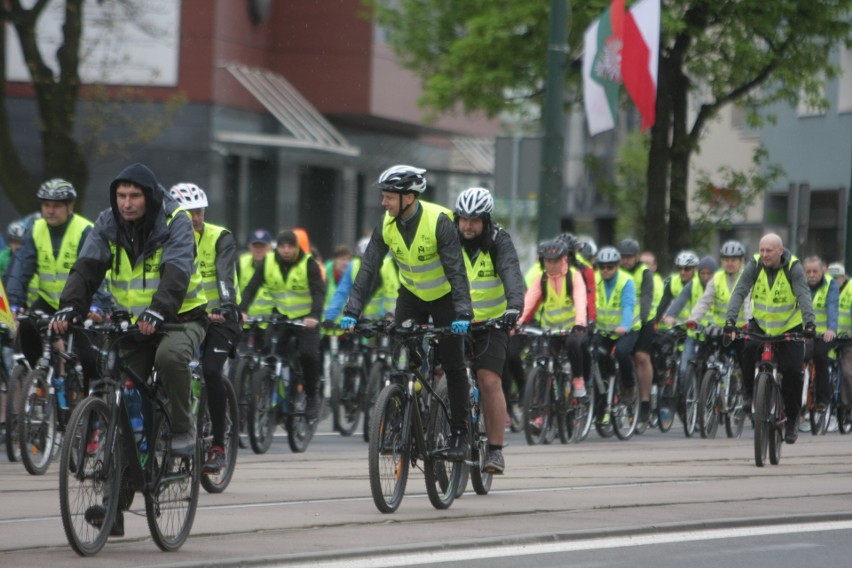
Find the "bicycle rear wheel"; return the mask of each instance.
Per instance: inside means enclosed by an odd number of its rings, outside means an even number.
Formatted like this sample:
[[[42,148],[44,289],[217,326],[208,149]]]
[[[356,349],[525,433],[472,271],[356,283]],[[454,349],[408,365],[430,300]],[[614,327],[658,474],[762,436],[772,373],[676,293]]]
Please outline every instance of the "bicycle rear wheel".
[[[615,433],[618,438],[622,440],[629,440],[635,432],[638,424],[640,406],[640,402],[638,392],[638,388],[634,387],[633,391],[634,393],[632,400],[629,400],[624,397],[625,387],[624,388],[619,380],[616,384],[617,391],[613,399],[612,422]]]
[[[200,479],[201,484],[208,493],[221,493],[227,488],[233,475],[236,463],[239,443],[238,420],[238,403],[234,389],[230,381],[223,377],[223,383],[226,400],[225,425],[224,432],[224,445],[225,465],[219,473],[202,475]],[[201,434],[203,439],[212,441],[212,425],[208,408],[205,404],[202,422]]]
[[[368,462],[371,493],[375,504],[381,513],[392,513],[397,510],[403,498],[407,481],[410,460],[411,442],[410,424],[405,422],[406,397],[402,388],[399,384],[391,384],[384,387],[379,394],[372,412],[371,429],[369,439]]]
[[[295,384],[291,384],[291,388],[288,394],[291,398],[291,403],[289,406],[289,410],[286,416],[285,425],[287,433],[288,444],[293,452],[300,453],[306,451],[312,439],[318,421],[313,422],[309,421],[305,413],[307,405],[307,396],[301,383],[297,381]],[[314,396],[322,396],[321,391]],[[319,415],[322,416],[322,409]]]
[[[252,379],[251,395],[249,399],[249,404],[247,425],[251,447],[256,454],[263,454],[267,452],[272,442],[275,429],[277,425],[278,405],[273,403],[273,397],[277,384],[277,380],[271,368],[263,366],[254,371]]]
[[[770,389],[770,399],[769,416],[771,417],[769,427],[769,460],[772,465],[778,465],[781,460],[781,456],[784,439],[782,415],[784,404],[781,395],[780,387],[774,381],[769,385]]]
[[[726,433],[728,438],[739,438],[743,431],[746,418],[749,410],[744,407],[744,397],[742,391],[742,376],[737,366],[730,374],[730,384],[728,392],[727,407],[728,410],[725,416],[725,423]]]
[[[756,383],[754,406],[754,454],[756,466],[761,468],[765,465],[768,452],[769,440],[770,432],[772,428],[771,422],[771,387],[768,382],[773,380],[771,376],[765,372],[760,372],[755,379]]]
[[[717,369],[713,368],[706,372],[702,381],[698,403],[698,411],[697,416],[700,433],[702,438],[708,438],[712,439],[716,437],[721,409],[721,394],[720,390],[721,382],[721,375]]]
[[[32,475],[42,475],[47,471],[53,456],[57,433],[57,408],[55,396],[50,394],[50,385],[47,379],[47,372],[43,369],[35,369],[27,374],[23,382],[21,392],[21,411],[18,417],[19,437],[21,449],[21,459],[27,471]]]
[[[6,403],[6,423],[5,442],[6,454],[9,461],[14,462],[20,460],[21,454],[18,420],[21,407],[21,395],[24,379],[29,370],[25,365],[18,363],[13,368],[8,383]]]
[[[573,442],[578,443],[586,439],[590,431],[594,417],[595,381],[590,381],[586,388],[587,393],[585,397],[572,399],[574,403],[572,416],[573,420]]]
[[[332,373],[332,393],[331,400],[334,424],[339,433],[345,437],[351,436],[357,428],[362,407],[361,394],[363,388],[364,378],[361,368],[346,365],[341,368],[339,374]],[[339,365],[338,361],[334,362],[332,368]]]
[[[249,357],[242,356],[239,360],[233,373],[234,379],[232,384],[237,398],[239,423],[238,424],[239,447],[244,448],[249,447],[248,432],[248,418],[250,410],[250,404],[252,393],[252,378],[254,370],[254,361]]]
[[[120,451],[111,452],[109,471],[104,471],[104,464],[107,453],[106,440],[108,431],[113,427],[110,423],[110,408],[104,400],[95,397],[85,399],[78,404],[68,422],[65,439],[60,456],[59,489],[61,517],[66,538],[75,552],[82,556],[96,555],[106,543],[117,513],[122,455]],[[89,522],[96,517],[98,522]]]
[[[681,401],[684,433],[686,437],[692,437],[695,433],[699,408],[698,400],[699,394],[699,378],[697,366],[692,362],[690,362],[681,388]]]
[[[166,551],[177,551],[189,536],[194,520],[198,501],[200,480],[200,453],[197,446],[195,453],[190,456],[172,456],[170,449],[172,432],[167,420],[160,416],[156,419],[152,443],[153,451],[147,463],[147,478],[152,484],[145,493],[146,517],[151,536],[160,549]]]
[[[370,426],[370,417],[379,393],[384,386],[386,375],[390,369],[388,365],[382,360],[376,360],[370,368],[368,375],[365,396],[363,402],[364,407],[363,410],[363,438],[365,442],[369,442]]]
[[[548,430],[550,430],[552,417],[550,413],[552,393],[548,373],[543,367],[535,366],[530,371],[526,381],[524,397],[524,433],[528,445],[535,445],[547,443]]]
[[[556,417],[557,432],[561,443],[566,444],[572,441],[573,435],[573,416],[569,415],[570,409],[570,398],[565,395],[566,384],[571,385],[571,376],[566,374],[557,373],[554,377],[554,385],[552,386],[551,415]]]
[[[427,425],[425,454],[423,458],[423,467],[426,484],[427,494],[432,505],[437,509],[446,509],[451,505],[455,498],[462,481],[462,475],[466,474],[464,461],[447,461],[435,453],[438,449],[447,449],[451,430],[448,415],[444,410],[443,406],[436,401],[432,401],[429,414],[429,420]],[[435,388],[436,395],[448,406],[449,398],[447,391],[446,380],[442,380]]]
[[[473,489],[477,495],[488,495],[493,481],[494,474],[483,470],[483,466],[487,455],[487,438],[486,425],[484,413],[480,413],[474,435],[474,445],[471,456],[473,464],[470,468],[470,478]]]

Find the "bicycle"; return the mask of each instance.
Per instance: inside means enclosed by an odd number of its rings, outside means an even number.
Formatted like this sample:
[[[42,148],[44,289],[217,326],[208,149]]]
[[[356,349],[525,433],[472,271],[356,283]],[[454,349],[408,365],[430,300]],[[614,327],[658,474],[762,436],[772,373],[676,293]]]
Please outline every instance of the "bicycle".
[[[446,379],[436,380],[434,373],[435,346],[440,336],[451,334],[450,328],[436,328],[407,321],[386,329],[394,341],[393,348],[395,367],[388,376],[386,384],[379,394],[372,412],[368,458],[371,493],[375,504],[381,513],[392,513],[397,510],[404,496],[410,466],[418,467],[418,460],[422,461],[422,469],[430,502],[436,509],[446,509],[453,503],[462,480],[464,462],[447,460],[446,452],[450,435],[450,415]],[[358,332],[376,333],[376,324],[360,323],[355,327]],[[428,420],[424,425],[424,415],[428,415]]]
[[[640,405],[636,384],[628,389],[622,384],[619,365],[615,357],[615,343],[610,349],[603,340],[613,341],[618,337],[612,333],[596,330],[592,338],[592,364],[591,368],[594,398],[595,427],[601,437],[608,438],[614,434],[621,440],[629,440],[635,432],[638,424]]]
[[[7,458],[11,462],[18,462],[21,458],[21,451],[19,438],[18,415],[20,411],[20,394],[23,380],[33,368],[28,358],[19,352],[14,352],[12,358],[12,367],[5,384],[5,399],[3,403],[5,407],[6,428],[4,434],[4,442]],[[6,338],[10,339],[11,331],[6,328]],[[3,372],[5,377],[5,359],[3,365]],[[37,357],[33,357],[33,363],[37,362]],[[22,315],[21,320],[27,317]]]
[[[687,335],[686,331],[678,324],[669,329],[658,332],[654,338],[652,356],[653,360],[654,378],[657,394],[656,408],[658,420],[657,425],[662,433],[666,433],[672,428],[679,405],[678,395],[679,389],[679,371],[682,352],[682,346]]]
[[[60,505],[63,527],[69,544],[81,556],[94,556],[104,547],[119,511],[129,510],[136,492],[144,495],[147,523],[153,540],[160,549],[170,552],[179,549],[188,537],[195,517],[200,483],[200,455],[198,449],[190,456],[171,455],[172,431],[166,396],[157,370],[143,379],[121,362],[120,347],[143,336],[137,328],[129,324],[129,316],[116,313],[110,323],[93,325],[86,331],[101,335],[105,341],[100,351],[98,363],[100,378],[90,384],[90,395],[78,404],[69,420],[60,460]],[[140,395],[150,419],[144,421],[144,445],[137,442],[126,403],[124,372]],[[185,329],[182,324],[164,324],[162,331]]]
[[[828,432],[830,422],[836,411],[834,392],[838,390],[835,385],[839,386],[840,365],[836,358],[828,357],[828,374],[832,395],[825,407],[820,409],[816,403],[817,399],[815,365],[812,359],[805,364],[803,376],[802,414],[807,413],[808,421],[802,420],[800,424],[800,431],[809,431],[814,435],[822,435]],[[849,342],[849,338],[844,336],[835,339],[835,349]],[[823,341],[818,336],[814,341]]]
[[[25,375],[21,383],[19,413],[17,417],[18,436],[21,460],[27,472],[33,475],[43,475],[59,452],[68,417],[76,404],[86,396],[87,391],[79,359],[74,353],[74,334],[69,334],[65,351],[55,345],[56,340],[46,323],[42,317],[42,354],[33,369]],[[59,366],[64,366],[65,378],[60,382]]]
[[[363,399],[363,441],[369,442],[370,425],[371,413],[379,393],[386,383],[389,375],[392,370],[392,363],[393,355],[390,337],[386,331],[393,325],[393,320],[386,319],[375,323],[376,343],[371,359],[367,376],[365,392]]]
[[[327,358],[329,359],[327,366],[331,384],[331,406],[334,429],[345,437],[351,436],[357,428],[360,416],[364,406],[363,400],[366,395],[366,387],[368,372],[369,348],[360,342],[358,337],[350,335],[331,334],[327,336],[328,342]],[[340,330],[335,323],[335,330]]]
[[[755,380],[754,412],[753,416],[754,428],[754,454],[756,466],[761,468],[765,465],[767,454],[772,465],[779,465],[781,458],[781,449],[785,438],[783,429],[787,419],[781,389],[781,377],[778,371],[774,353],[774,343],[793,341],[803,341],[804,337],[801,333],[787,333],[777,336],[769,336],[751,332],[738,331],[737,336],[745,340],[752,339],[761,342],[761,354]]]
[[[711,332],[707,334],[708,349],[710,350],[706,364],[707,369],[702,380],[698,406],[698,425],[702,438],[715,438],[720,421],[723,417],[727,438],[739,438],[742,434],[747,413],[744,404],[742,377],[734,348],[730,345],[725,345],[721,335]]]
[[[297,337],[291,334],[287,339],[283,356],[278,354],[279,336],[278,329],[300,330],[307,329],[304,323],[281,316],[275,315],[254,318],[268,324],[266,354],[262,356],[260,364],[253,372],[247,424],[251,448],[258,454],[264,454],[271,445],[275,429],[279,422],[284,422],[289,446],[293,452],[300,453],[306,451],[314,434],[317,421],[308,419],[305,413],[307,405],[307,395],[299,361]],[[323,391],[321,383],[315,396],[320,396]]]
[[[233,386],[228,378],[223,376],[223,388],[226,400],[225,412],[224,442],[223,447],[225,459],[225,466],[218,473],[203,473],[200,478],[201,486],[209,493],[221,493],[226,489],[232,478],[236,463],[239,444],[239,412],[237,398]],[[197,360],[190,363],[193,380],[191,384],[193,397],[192,411],[194,416],[198,417],[199,442],[201,443],[201,456],[207,456],[209,451],[213,444],[213,428],[211,416],[209,409],[209,398],[200,365]]]
[[[239,448],[246,448],[250,446],[248,438],[248,422],[249,408],[252,396],[252,378],[255,370],[261,366],[261,349],[266,328],[262,320],[251,318],[243,323],[240,348],[232,376],[233,380],[232,384],[237,400],[239,422],[238,426]]]

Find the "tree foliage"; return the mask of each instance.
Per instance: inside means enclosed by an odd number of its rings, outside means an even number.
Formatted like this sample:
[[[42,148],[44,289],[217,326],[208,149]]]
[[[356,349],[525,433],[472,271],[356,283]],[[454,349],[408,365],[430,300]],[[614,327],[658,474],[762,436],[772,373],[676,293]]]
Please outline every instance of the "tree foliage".
[[[668,252],[688,246],[690,227],[686,197],[690,156],[697,148],[706,123],[726,104],[784,101],[795,104],[802,95],[817,103],[822,91],[820,82],[837,76],[837,69],[829,63],[829,52],[841,42],[850,43],[852,0],[715,0],[662,0],[662,23],[656,124],[651,129],[648,155],[645,245],[659,252],[664,263]],[[420,103],[435,111],[449,111],[460,105],[467,112],[484,111],[492,117],[503,111],[516,111],[540,100],[545,70],[549,0],[364,0],[374,11],[402,62],[422,79],[424,92]],[[571,1],[569,40],[573,61],[580,60],[583,31],[610,3],[602,0]],[[579,92],[579,67],[572,64],[567,81],[576,87],[568,92]],[[690,113],[690,102],[699,101],[697,113]]]

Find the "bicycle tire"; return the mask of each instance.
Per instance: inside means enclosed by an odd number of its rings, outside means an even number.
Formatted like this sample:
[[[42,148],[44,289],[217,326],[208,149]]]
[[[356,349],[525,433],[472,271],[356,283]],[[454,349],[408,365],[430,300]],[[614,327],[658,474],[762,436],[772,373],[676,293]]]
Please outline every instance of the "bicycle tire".
[[[279,409],[279,405],[273,405],[273,394],[277,385],[277,380],[271,368],[263,366],[254,371],[252,378],[251,396],[249,400],[249,408],[247,425],[250,445],[256,454],[265,454],[271,445],[277,424],[277,418]]]
[[[768,453],[770,423],[771,387],[768,383],[774,379],[767,372],[760,372],[755,379],[756,384],[754,404],[754,451],[755,463],[757,467],[762,467],[765,465]]]
[[[423,469],[428,497],[434,508],[441,510],[449,508],[455,499],[462,480],[462,476],[466,471],[464,462],[444,460],[435,454],[436,449],[448,447],[449,438],[451,430],[448,416],[441,404],[434,401],[430,408],[426,432],[425,454],[423,458]],[[442,380],[435,387],[435,393],[448,407],[449,403],[449,396],[447,392],[446,380]]]
[[[547,443],[548,430],[551,428],[550,403],[552,392],[549,386],[549,377],[546,369],[536,365],[530,370],[526,380],[524,398],[524,434],[528,445],[535,445]]]
[[[369,442],[370,428],[370,417],[379,393],[384,386],[386,373],[390,370],[389,364],[382,360],[376,360],[371,366],[368,375],[365,395],[363,401],[363,438],[365,442]]]
[[[698,370],[692,360],[688,365],[686,374],[681,389],[681,403],[682,409],[684,435],[688,438],[694,436],[696,429],[698,410],[698,399],[700,387],[698,383]]]
[[[250,402],[252,390],[252,377],[254,370],[254,360],[250,357],[241,357],[236,366],[234,373],[234,382],[232,383],[237,399],[239,420],[238,435],[240,448],[247,448],[251,446],[248,437],[248,419]]]
[[[6,405],[6,421],[5,444],[7,459],[11,462],[18,462],[21,458],[21,449],[19,441],[19,436],[18,417],[20,412],[22,385],[23,379],[29,371],[28,367],[19,363],[14,366],[8,382]]]
[[[661,385],[658,391],[657,413],[658,415],[658,427],[661,432],[665,433],[670,431],[674,423],[674,419],[677,412],[677,408],[675,376],[673,375],[663,377],[661,381]]]
[[[402,387],[397,384],[389,384],[380,391],[373,410],[368,455],[368,464],[371,494],[374,502],[379,511],[383,513],[392,513],[396,511],[403,499],[408,477],[411,447],[411,425],[405,421],[407,417],[406,406],[407,402]]]
[[[572,418],[573,423],[572,428],[572,442],[578,443],[586,439],[590,431],[594,417],[594,408],[595,392],[594,381],[590,381],[586,388],[586,396],[579,398],[572,398],[573,401]]]
[[[77,405],[68,422],[65,440],[60,455],[59,492],[61,516],[66,539],[74,551],[81,556],[92,556],[98,553],[106,543],[118,511],[122,451],[111,452],[111,469],[105,476],[103,471],[104,457],[108,450],[106,446],[107,433],[113,428],[118,436],[118,431],[110,422],[110,407],[103,399],[91,397]],[[85,520],[87,510],[97,506],[103,508],[104,516],[99,527]],[[120,440],[115,441],[120,446]]]
[[[744,408],[744,398],[742,390],[742,378],[739,369],[735,368],[730,374],[730,378],[731,384],[729,385],[727,405],[728,410],[725,416],[725,422],[726,434],[728,438],[739,438],[742,434],[749,409]]]
[[[301,383],[297,381],[291,383],[291,388],[288,394],[291,400],[285,420],[288,444],[293,453],[302,453],[306,451],[313,437],[318,420],[311,423],[307,418],[305,412],[307,405],[307,396]],[[322,402],[318,414],[322,417]],[[315,396],[322,396],[322,389]]]
[[[817,387],[816,382],[815,365],[812,360],[809,365],[811,371],[811,382],[808,394],[808,419],[811,434],[815,436],[819,435],[823,435],[827,432],[829,419],[831,413],[830,402],[822,411],[818,411],[816,401],[816,391]]]
[[[615,434],[619,439],[625,441],[630,439],[636,431],[639,419],[640,399],[638,391],[638,387],[634,387],[634,396],[632,401],[624,399],[623,393],[625,389],[619,380],[617,384],[617,390],[616,395],[613,400],[612,417],[612,423]]]
[[[202,474],[199,481],[207,493],[221,493],[227,488],[232,478],[236,464],[239,444],[238,419],[238,406],[236,394],[230,381],[223,377],[223,385],[226,398],[224,445],[225,465],[218,474]],[[208,406],[204,405],[204,427],[200,429],[203,438],[212,437],[212,424],[210,424]]]
[[[201,461],[198,443],[193,456],[172,456],[170,449],[172,432],[168,422],[163,416],[156,416],[151,443],[153,450],[147,463],[147,478],[152,482],[159,477],[159,484],[145,491],[145,505],[147,522],[151,536],[158,547],[164,551],[177,551],[189,536],[194,521],[199,494]]]
[[[21,394],[21,409],[18,418],[19,437],[21,450],[21,461],[30,475],[42,475],[47,471],[54,456],[54,446],[57,434],[57,415],[56,400],[54,396],[50,395],[50,386],[47,379],[47,372],[43,369],[36,369],[29,372],[23,380]]]
[[[350,366],[343,366],[340,384],[332,383],[332,395],[331,399],[334,424],[337,431],[344,437],[349,437],[354,433],[358,425],[363,404],[361,400],[361,394],[363,387],[364,379],[362,369]]]
[[[697,416],[699,431],[702,438],[707,439],[715,439],[719,424],[721,411],[721,395],[720,391],[721,381],[721,375],[718,369],[709,369],[705,374],[702,380],[698,404],[698,412]]]
[[[603,380],[600,370],[599,364],[593,358],[592,367],[592,378],[590,382],[594,385],[593,390],[596,394],[594,405],[595,421],[594,419],[595,428],[599,436],[605,439],[614,436],[614,429],[612,425],[612,421],[606,410],[607,404],[608,390],[614,382],[615,379],[613,375],[609,376],[606,380]],[[596,392],[598,381],[606,387],[602,392]],[[604,421],[605,417],[608,420]]]
[[[484,471],[483,467],[487,454],[487,431],[484,413],[480,413],[476,427],[476,431],[473,435],[471,451],[470,481],[476,495],[488,495],[493,481],[494,474],[489,472]]]

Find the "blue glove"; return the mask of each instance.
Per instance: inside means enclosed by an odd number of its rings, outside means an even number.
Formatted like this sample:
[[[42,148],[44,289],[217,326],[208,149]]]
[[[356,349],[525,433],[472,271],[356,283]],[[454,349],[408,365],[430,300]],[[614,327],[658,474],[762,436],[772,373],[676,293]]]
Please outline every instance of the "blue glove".
[[[340,322],[340,328],[347,330],[354,326],[358,323],[356,318],[349,316],[344,316]]]
[[[466,320],[458,320],[451,323],[451,329],[453,333],[462,334],[466,334],[468,331],[470,325],[470,321]]]

